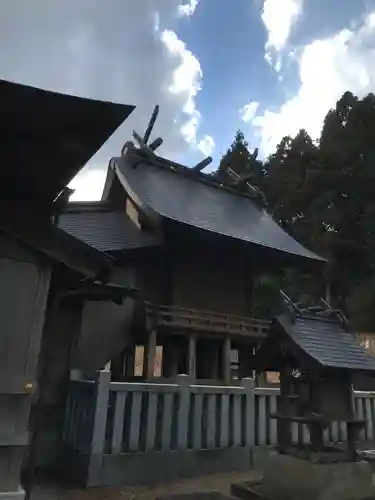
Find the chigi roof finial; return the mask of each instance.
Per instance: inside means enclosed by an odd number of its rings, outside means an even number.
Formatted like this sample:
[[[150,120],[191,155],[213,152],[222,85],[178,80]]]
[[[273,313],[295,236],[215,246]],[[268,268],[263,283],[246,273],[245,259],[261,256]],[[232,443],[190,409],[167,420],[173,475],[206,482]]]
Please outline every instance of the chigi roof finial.
[[[150,137],[159,113],[159,105],[156,105],[154,109],[150,119],[143,137],[138,133],[134,129],[133,133],[133,137],[137,144],[140,151],[144,153],[149,156],[153,156],[155,151],[163,144],[163,140],[161,137],[157,137],[151,144],[148,144]],[[213,159],[209,156],[208,156],[191,168],[192,171],[200,172],[212,163]],[[130,141],[127,141],[122,148],[121,153],[124,156],[128,150],[134,147],[134,143]]]

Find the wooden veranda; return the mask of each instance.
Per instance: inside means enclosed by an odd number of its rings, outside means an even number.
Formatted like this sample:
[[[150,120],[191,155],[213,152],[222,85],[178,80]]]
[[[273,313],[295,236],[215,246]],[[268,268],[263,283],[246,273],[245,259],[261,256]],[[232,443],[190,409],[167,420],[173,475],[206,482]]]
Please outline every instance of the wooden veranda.
[[[172,330],[177,334],[186,334],[193,331],[202,335],[208,334],[219,335],[228,335],[232,337],[251,338],[261,339],[265,338],[270,328],[271,322],[267,320],[253,318],[229,314],[225,314],[175,306],[155,305],[147,302],[145,310],[147,318],[151,323],[151,327],[159,331]]]
[[[154,368],[157,346],[163,346],[163,363],[162,373],[164,377],[173,377],[180,373],[186,373],[194,379],[207,379],[228,385],[231,383],[231,360],[233,356],[233,351],[237,350],[239,370],[242,376],[252,375],[251,365],[254,349],[267,335],[271,326],[271,321],[242,316],[227,314],[169,305],[159,305],[148,302],[142,302],[137,310],[135,324],[135,344],[128,347],[118,360],[114,360],[113,366],[120,379],[125,367],[126,378],[134,376],[134,367],[135,349],[138,344],[144,347],[143,371],[143,379],[149,381],[154,378]],[[199,368],[204,364],[210,365],[204,372]],[[206,345],[210,345],[207,353],[203,352]]]

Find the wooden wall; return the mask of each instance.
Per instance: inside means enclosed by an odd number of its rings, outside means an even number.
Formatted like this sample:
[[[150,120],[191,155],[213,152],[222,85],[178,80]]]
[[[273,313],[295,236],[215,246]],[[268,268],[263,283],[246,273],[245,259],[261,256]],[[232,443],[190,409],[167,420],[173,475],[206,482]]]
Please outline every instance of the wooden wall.
[[[85,301],[83,307],[81,329],[77,344],[72,354],[72,359],[71,368],[89,371],[96,370],[104,368],[105,364],[122,351],[132,340],[132,332],[131,328],[135,306],[135,300],[128,298],[120,305],[110,301]],[[125,269],[121,278],[123,285],[134,286],[135,280],[134,269]]]
[[[39,255],[0,232],[0,317],[1,321],[0,342],[0,465],[0,493],[17,491],[20,480],[20,468],[29,439],[28,434],[29,415],[33,393],[36,389],[37,366],[50,278],[49,265],[41,259]]]
[[[39,393],[38,404],[33,407],[31,422],[31,426],[34,433],[34,467],[54,467],[57,463],[59,452],[62,423],[64,418],[67,384],[69,377],[70,358],[73,345],[79,335],[81,325],[82,301],[65,298],[51,297],[48,306],[43,334],[39,366],[39,375],[38,379]]]
[[[248,265],[243,254],[222,250],[214,246],[203,246],[192,252],[182,250],[174,259],[173,290],[173,304],[183,307],[194,308],[215,312],[242,315],[250,315],[251,295],[251,284],[252,278],[248,271]]]
[[[166,257],[160,252],[156,251],[155,253],[151,254],[137,264],[136,277],[136,286],[145,300],[158,304],[165,304],[167,300],[166,283],[167,276],[166,275]]]

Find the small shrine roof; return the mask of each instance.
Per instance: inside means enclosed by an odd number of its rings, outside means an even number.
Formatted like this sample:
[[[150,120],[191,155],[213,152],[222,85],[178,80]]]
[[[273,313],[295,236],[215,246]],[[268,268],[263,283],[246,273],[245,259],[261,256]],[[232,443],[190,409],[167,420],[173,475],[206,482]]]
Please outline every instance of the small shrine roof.
[[[343,325],[338,321],[320,318],[297,316],[293,319],[287,314],[277,318],[277,321],[282,329],[292,342],[311,358],[317,362],[321,367],[365,371],[375,371],[375,357],[363,349],[354,335],[345,329]]]

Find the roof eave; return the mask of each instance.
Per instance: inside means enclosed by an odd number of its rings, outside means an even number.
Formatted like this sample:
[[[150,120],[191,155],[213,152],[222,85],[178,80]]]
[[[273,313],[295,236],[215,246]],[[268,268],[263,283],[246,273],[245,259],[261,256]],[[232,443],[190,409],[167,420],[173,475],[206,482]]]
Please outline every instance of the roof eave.
[[[0,208],[0,229],[10,236],[22,242],[26,245],[43,255],[53,260],[61,263],[85,276],[90,278],[105,279],[105,277],[112,267],[114,260],[111,256],[94,248],[64,231],[52,223],[48,217],[43,220],[31,216],[27,216],[27,207],[22,210],[19,205],[2,204]]]
[[[13,200],[16,195],[21,199],[28,199],[41,206],[51,204],[57,196],[133,111],[134,107],[58,93],[9,81],[0,80],[0,108],[3,118],[2,130],[4,146],[1,152],[0,159],[4,167],[0,179],[5,194],[12,192]],[[9,164],[13,168],[6,168]]]

